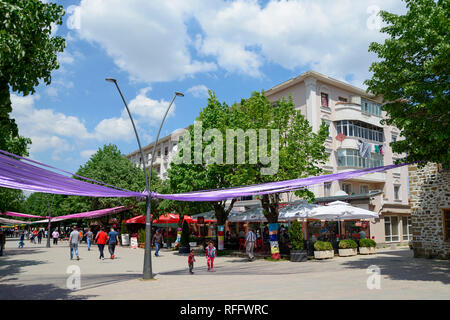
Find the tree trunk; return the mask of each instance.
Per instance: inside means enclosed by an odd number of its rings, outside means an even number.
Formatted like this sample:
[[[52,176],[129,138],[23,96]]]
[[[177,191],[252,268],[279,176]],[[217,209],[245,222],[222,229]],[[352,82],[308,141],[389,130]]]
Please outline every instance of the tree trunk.
[[[278,216],[279,194],[267,194],[262,196],[261,201],[262,206],[264,214],[269,222],[268,226],[269,228],[269,235],[271,250],[271,258],[277,260],[281,259],[278,240]]]
[[[232,199],[232,200],[229,207],[225,210],[225,201],[213,202],[213,205],[218,226],[217,225],[218,245],[218,250],[223,250],[224,248],[224,234],[225,224],[229,214],[236,200],[237,199]]]

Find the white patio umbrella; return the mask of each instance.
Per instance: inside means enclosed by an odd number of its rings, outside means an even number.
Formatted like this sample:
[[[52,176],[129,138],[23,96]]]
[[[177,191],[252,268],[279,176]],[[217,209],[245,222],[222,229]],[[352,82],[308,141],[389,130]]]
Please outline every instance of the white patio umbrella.
[[[230,222],[267,222],[267,220],[263,213],[263,208],[261,207],[256,207],[242,212],[240,211],[236,211],[232,210],[229,215],[227,220]]]
[[[291,221],[299,219],[304,219],[309,217],[311,213],[312,210],[320,206],[316,204],[311,204],[309,203],[305,200],[295,200],[292,205],[287,205],[281,209],[279,211],[279,220],[284,220]]]
[[[309,218],[330,221],[354,220],[355,219],[370,219],[379,217],[378,213],[357,207],[352,206],[345,202],[340,201],[336,201],[327,204],[327,205],[315,208],[311,212]],[[340,227],[338,223],[339,229],[340,234]]]

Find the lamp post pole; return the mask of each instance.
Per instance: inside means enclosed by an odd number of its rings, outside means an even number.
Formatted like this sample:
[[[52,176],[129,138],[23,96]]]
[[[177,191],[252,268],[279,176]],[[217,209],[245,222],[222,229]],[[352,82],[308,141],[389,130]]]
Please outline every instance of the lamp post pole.
[[[147,193],[146,200],[146,208],[145,249],[144,257],[143,278],[145,280],[149,280],[154,279],[152,271],[151,254],[151,199],[150,192],[152,173],[152,167],[157,144],[159,136],[162,126],[170,108],[174,101],[176,96],[184,96],[182,93],[176,92],[171,102],[168,107],[160,125],[155,143],[154,145],[150,167],[149,179],[147,179],[146,166],[145,167],[144,155],[136,128],[131,113],[120,89],[117,83],[117,79],[107,78],[106,81],[113,82],[116,86],[119,92],[124,103],[129,116],[132,123],[138,144],[140,152],[143,165],[145,178],[146,182],[146,189]]]

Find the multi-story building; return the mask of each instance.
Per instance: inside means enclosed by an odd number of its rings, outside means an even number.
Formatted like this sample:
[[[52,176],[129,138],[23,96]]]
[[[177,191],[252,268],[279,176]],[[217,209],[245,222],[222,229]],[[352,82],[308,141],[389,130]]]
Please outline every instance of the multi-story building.
[[[357,87],[313,71],[308,71],[295,78],[291,79],[264,92],[270,101],[274,102],[283,97],[287,98],[291,95],[295,105],[307,119],[316,133],[323,121],[329,125],[329,136],[325,144],[329,159],[323,168],[327,173],[336,173],[391,164],[402,156],[392,152],[389,143],[399,138],[399,131],[394,127],[380,124],[385,114],[381,107],[381,99],[376,97]],[[370,233],[378,243],[394,243],[412,240],[410,209],[408,202],[408,168],[404,166],[390,171],[374,173],[344,181],[337,181],[314,186],[310,189],[315,193],[318,204],[339,200],[347,201],[356,206],[380,213],[380,220],[370,224]],[[170,135],[158,141],[156,158],[154,164],[154,168],[163,180],[167,175],[167,170],[172,154],[177,151],[176,142],[172,141]],[[260,205],[260,201],[248,196],[235,203],[235,207],[248,207]],[[371,154],[369,158],[360,157],[359,145],[360,141],[370,144]],[[140,160],[139,152],[135,151],[127,157],[137,164]],[[295,200],[293,193],[285,193],[283,201]],[[143,148],[146,154],[151,154],[153,143]],[[150,160],[147,155],[145,160],[150,165]]]

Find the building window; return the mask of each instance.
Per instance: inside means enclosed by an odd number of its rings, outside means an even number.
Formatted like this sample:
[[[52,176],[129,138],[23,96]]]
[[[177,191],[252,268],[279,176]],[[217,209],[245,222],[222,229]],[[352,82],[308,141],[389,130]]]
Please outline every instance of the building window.
[[[400,200],[400,186],[394,186],[394,199],[396,200]]]
[[[336,124],[337,133],[342,133],[346,136],[350,136],[357,137],[377,142],[383,142],[384,140],[383,132],[383,128],[382,128],[369,124],[359,121],[344,120],[342,121],[337,121]]]
[[[404,241],[408,241],[412,240],[411,223],[411,217],[402,217],[402,238]]]
[[[158,150],[158,157],[162,156],[161,155],[161,150]]]
[[[397,135],[393,134],[392,135],[392,142],[396,142],[397,140]]]
[[[368,185],[361,185],[360,188],[360,193],[363,194],[367,194],[369,192],[369,188]]]
[[[445,241],[449,241],[450,239],[450,209],[444,209],[443,212],[444,231],[444,239]]]
[[[381,105],[375,102],[362,98],[361,101],[361,108],[362,112],[363,112],[375,115],[381,117]]]
[[[168,155],[169,151],[168,153],[168,148],[166,145],[164,152],[165,156],[169,156]]]
[[[338,97],[338,101],[343,102],[348,102],[348,99],[340,96]]]
[[[349,195],[351,195],[352,191],[352,185],[347,183],[343,183],[342,186],[342,190],[346,192]]]
[[[387,216],[384,218],[385,226],[385,242],[395,242],[399,241],[398,228],[398,217],[394,216]]]
[[[328,94],[324,93],[321,93],[321,106],[323,107],[327,107],[328,109],[329,105]]]
[[[331,195],[331,190],[332,182],[325,182],[324,185],[324,197],[330,197]]]
[[[368,168],[372,168],[376,167],[383,166],[384,161],[383,160],[383,156],[378,154],[372,153],[370,158],[362,158],[359,153],[359,150],[353,149],[338,149],[337,159],[338,161],[338,167],[347,167]]]
[[[249,195],[251,196],[243,196],[238,199],[241,201],[246,201],[253,200],[253,196]]]

